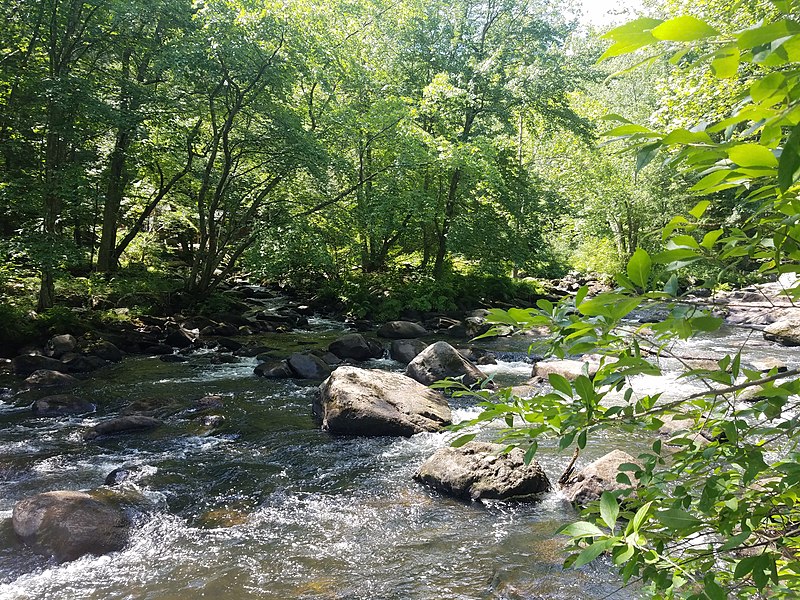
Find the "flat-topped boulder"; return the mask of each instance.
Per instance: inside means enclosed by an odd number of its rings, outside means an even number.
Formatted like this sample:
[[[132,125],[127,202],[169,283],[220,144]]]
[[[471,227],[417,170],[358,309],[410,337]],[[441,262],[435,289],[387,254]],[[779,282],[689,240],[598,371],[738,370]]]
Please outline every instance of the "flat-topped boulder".
[[[562,376],[568,380],[573,381],[583,374],[584,367],[588,368],[588,377],[594,377],[599,369],[599,362],[578,360],[562,359],[564,360],[557,360],[541,361],[536,363],[533,368],[532,375],[535,377],[541,377],[546,379],[550,374],[556,374]]]
[[[612,492],[619,490],[630,489],[639,484],[630,470],[625,472],[631,481],[631,485],[617,481],[617,476],[620,472],[619,467],[624,463],[638,464],[637,460],[629,454],[620,450],[614,450],[586,466],[562,485],[563,492],[570,501],[580,506],[585,506],[591,502],[599,499],[604,491]]]
[[[464,385],[471,385],[487,378],[485,374],[474,364],[466,359],[448,343],[441,341],[429,346],[417,355],[408,365],[405,374],[424,385],[430,385],[435,382],[447,378],[462,378]]]
[[[286,361],[289,368],[293,373],[292,377],[303,379],[322,380],[327,378],[331,373],[330,366],[318,356],[312,354],[296,353],[290,356]]]
[[[390,339],[407,339],[418,338],[424,336],[428,333],[426,329],[419,324],[409,321],[397,320],[399,321],[391,321],[384,324],[378,329],[377,336]]]
[[[766,326],[763,331],[763,336],[766,340],[776,342],[786,346],[800,346],[800,318],[793,318],[779,320]]]
[[[20,376],[27,377],[39,370],[47,370],[63,372],[67,371],[68,367],[59,360],[45,356],[33,354],[25,354],[13,358],[11,362],[11,368],[13,373]]]
[[[16,535],[24,542],[32,546],[36,552],[53,557],[62,562],[73,560],[86,554],[100,555],[123,549],[128,540],[131,523],[124,509],[89,493],[74,491],[50,491],[26,498],[17,503],[13,508],[12,523]]]
[[[451,423],[451,411],[443,395],[403,375],[379,370],[371,370],[348,366],[340,366],[320,387],[320,394],[314,408],[317,416],[321,419],[323,428],[337,434],[372,436],[410,436],[417,433],[438,431]]]
[[[451,447],[441,448],[422,464],[414,475],[414,479],[443,493],[464,500],[496,499],[501,500],[530,500],[551,489],[550,483],[541,466],[534,460],[525,466],[524,452],[518,448],[504,454],[505,445],[472,441],[459,448]]]
[[[338,338],[328,346],[328,350],[337,357],[341,359],[352,359],[360,361],[382,357],[384,352],[383,346],[375,341],[369,340],[359,333],[347,334]]]
[[[152,417],[141,415],[129,415],[125,416],[104,420],[97,424],[84,434],[83,439],[87,441],[93,440],[99,437],[113,435],[146,432],[160,427],[164,423],[160,420]]]

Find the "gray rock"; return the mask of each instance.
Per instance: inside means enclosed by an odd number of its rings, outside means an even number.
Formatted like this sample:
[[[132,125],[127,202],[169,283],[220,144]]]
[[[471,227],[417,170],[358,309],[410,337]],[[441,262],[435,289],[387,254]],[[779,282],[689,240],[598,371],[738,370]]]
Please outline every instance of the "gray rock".
[[[67,367],[60,361],[56,359],[39,355],[21,355],[12,359],[11,366],[13,373],[20,376],[27,377],[36,371],[41,370],[50,370],[63,372],[67,372]]]
[[[425,385],[429,385],[435,382],[449,377],[454,378],[461,377],[464,385],[470,385],[486,379],[486,375],[482,372],[472,363],[463,358],[454,348],[445,342],[437,342],[424,350],[409,363],[405,372],[406,375]]]
[[[384,350],[380,344],[374,341],[366,339],[364,336],[358,333],[343,335],[329,345],[328,350],[340,359],[352,359],[360,361],[382,357]]]
[[[163,424],[161,420],[152,417],[140,415],[130,415],[126,416],[113,418],[100,422],[84,434],[83,438],[86,442],[102,436],[143,432],[151,430],[161,426]]]
[[[295,377],[303,379],[314,379],[321,380],[325,379],[331,374],[331,370],[328,364],[319,357],[311,354],[294,353],[287,360],[288,365]]]
[[[429,345],[419,339],[398,339],[391,341],[389,353],[391,358],[403,364],[407,365]]]
[[[410,436],[417,433],[438,431],[451,423],[451,412],[443,395],[403,375],[379,370],[370,370],[347,366],[343,366],[336,369],[320,387],[320,394],[314,408],[316,414],[322,421],[323,428],[333,433],[354,435],[377,436],[389,435]]]
[[[257,365],[254,370],[255,375],[262,377],[280,379],[293,377],[294,373],[289,367],[288,363],[285,361],[273,362],[267,362]]]
[[[222,337],[217,340],[219,346],[233,352],[240,350],[243,346],[243,344],[235,340],[230,338]]]
[[[42,417],[54,417],[68,415],[85,414],[94,412],[96,408],[95,404],[77,396],[69,394],[59,394],[42,398],[33,403],[31,408],[34,415]]]
[[[379,337],[394,339],[409,339],[422,337],[428,333],[426,329],[419,324],[408,321],[391,321],[384,324],[379,328],[377,333]]]
[[[447,447],[439,449],[436,453],[423,463],[414,475],[414,479],[443,493],[465,500],[497,499],[501,500],[516,499],[531,499],[551,489],[550,483],[542,468],[535,460],[526,465],[524,463],[524,452],[517,447],[508,453],[503,453],[505,445],[480,442],[470,442],[459,448]]]
[[[532,375],[535,377],[541,377],[546,379],[549,374],[557,374],[563,376],[568,380],[573,381],[579,376],[583,374],[583,370],[584,366],[588,365],[588,373],[590,378],[595,376],[599,368],[599,363],[589,361],[585,361],[564,359],[564,360],[541,361],[536,363],[533,368]]]
[[[89,353],[106,361],[115,362],[120,362],[123,358],[123,353],[116,345],[108,341],[103,340],[96,343],[89,348]]]
[[[131,525],[130,520],[123,509],[88,493],[73,491],[50,491],[27,498],[17,503],[13,508],[12,521],[14,531],[21,539],[40,553],[53,556],[61,562],[73,560],[86,554],[100,555],[122,549],[127,543]]]
[[[620,465],[624,463],[638,464],[637,460],[627,453],[619,450],[614,450],[586,466],[563,485],[563,492],[570,501],[580,506],[585,506],[594,500],[598,500],[604,491],[614,491],[626,489],[631,489],[631,485],[617,482],[617,477]],[[626,475],[630,478],[634,488],[638,483],[631,472],[627,470]]]
[[[27,384],[32,385],[46,387],[70,387],[78,384],[79,382],[76,378],[62,372],[42,369],[35,371],[29,376],[25,380]]]
[[[50,357],[59,358],[68,352],[74,352],[78,346],[78,342],[76,338],[69,334],[53,336],[47,343],[45,347],[45,354]]]
[[[176,328],[169,331],[164,341],[167,345],[178,348],[187,348],[193,345],[195,340],[194,336],[189,332],[182,328]]]
[[[93,371],[99,369],[108,365],[110,363],[97,356],[88,356],[78,355],[64,361],[64,364],[70,373],[84,373]]]
[[[763,331],[763,335],[766,340],[776,342],[786,346],[800,346],[800,321],[787,319],[785,320],[780,320],[765,327]]]

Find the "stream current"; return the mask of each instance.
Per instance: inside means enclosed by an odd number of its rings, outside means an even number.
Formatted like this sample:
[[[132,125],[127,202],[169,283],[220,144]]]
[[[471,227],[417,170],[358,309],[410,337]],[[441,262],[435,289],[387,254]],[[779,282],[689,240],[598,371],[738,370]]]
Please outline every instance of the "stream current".
[[[515,600],[636,598],[636,590],[626,589],[602,560],[577,570],[562,570],[563,540],[554,533],[561,524],[576,520],[577,513],[556,490],[534,504],[466,503],[446,498],[411,481],[414,470],[438,448],[448,444],[456,433],[421,434],[408,438],[337,438],[318,429],[309,408],[316,384],[254,377],[255,359],[242,358],[235,364],[212,364],[207,353],[197,352],[185,363],[166,363],[154,358],[131,358],[95,373],[75,391],[99,407],[92,416],[58,419],[33,417],[28,408],[32,400],[55,392],[26,390],[10,379],[0,405],[0,593],[2,599],[299,599],[499,599]],[[111,471],[122,466],[138,466],[143,477],[136,485],[157,506],[133,532],[130,544],[122,552],[60,564],[32,552],[15,539],[10,520],[13,505],[22,498],[48,490],[96,488]],[[80,437],[88,427],[138,401],[167,408],[166,426],[148,434],[111,437],[87,444]],[[482,367],[504,386],[529,379],[531,367],[523,358],[531,339],[510,338],[485,341],[487,349],[508,352],[497,366]],[[341,324],[313,320],[309,331],[273,335],[249,342],[280,346],[287,353],[326,345],[342,333]],[[634,454],[652,443],[652,434],[609,433],[592,441],[578,467],[618,447]],[[208,394],[222,395],[224,424],[212,432],[202,430],[187,411],[190,401]],[[730,330],[692,345],[693,353],[734,351],[750,337],[748,331]],[[537,457],[553,482],[558,478],[571,456],[544,445]],[[755,333],[754,357],[777,356],[791,365],[800,362],[799,354],[764,343]],[[668,375],[642,382],[647,388],[687,391]],[[452,400],[455,421],[475,416],[478,410],[467,400]],[[385,359],[367,362],[364,367],[401,370],[400,363]]]

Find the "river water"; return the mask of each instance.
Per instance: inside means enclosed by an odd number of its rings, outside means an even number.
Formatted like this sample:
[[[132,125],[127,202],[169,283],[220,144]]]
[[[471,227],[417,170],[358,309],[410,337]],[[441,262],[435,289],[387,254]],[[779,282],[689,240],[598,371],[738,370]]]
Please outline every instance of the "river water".
[[[18,382],[2,382],[10,386],[0,403],[0,599],[243,599],[573,599],[636,598],[636,590],[620,589],[620,581],[603,562],[568,571],[561,569],[563,540],[553,533],[561,524],[575,520],[577,513],[557,491],[532,504],[458,502],[416,485],[411,476],[420,463],[457,434],[420,434],[407,439],[330,437],[311,418],[310,405],[316,386],[302,382],[269,380],[253,376],[255,359],[240,359],[236,364],[213,364],[202,351],[184,363],[167,364],[155,358],[131,358],[94,374],[77,391],[98,405],[97,413],[86,418],[33,418],[27,406],[46,391],[23,391]],[[134,531],[130,545],[121,552],[59,564],[34,554],[15,539],[10,520],[13,504],[27,496],[48,490],[96,488],[115,467],[138,466],[143,476],[136,485],[156,506]],[[167,425],[149,434],[112,437],[84,444],[81,433],[96,422],[137,402],[157,409]],[[321,321],[307,331],[248,340],[290,350],[324,347],[342,331],[334,323]],[[652,443],[652,434],[611,433],[595,440],[582,459],[583,464],[617,447],[632,453]],[[207,394],[222,395],[225,424],[211,432],[198,426],[190,402]],[[521,356],[511,355],[489,370],[503,384],[521,383],[530,376],[530,367]],[[545,445],[538,458],[554,482],[571,457]],[[705,340],[704,350],[735,349],[747,334],[737,331]],[[497,339],[484,343],[488,348],[521,352],[529,341]],[[478,410],[464,399],[452,402],[456,420],[474,416]],[[366,363],[366,367],[401,370],[400,364],[386,359]],[[756,344],[758,353],[775,355],[772,345]],[[665,380],[649,382],[655,387],[666,386]]]

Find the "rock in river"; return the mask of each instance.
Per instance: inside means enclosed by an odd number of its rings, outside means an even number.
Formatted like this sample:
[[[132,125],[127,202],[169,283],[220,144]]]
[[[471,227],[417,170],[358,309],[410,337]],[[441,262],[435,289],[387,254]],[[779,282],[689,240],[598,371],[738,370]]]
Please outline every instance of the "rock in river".
[[[323,428],[333,433],[372,436],[392,435],[409,436],[417,433],[438,431],[451,423],[451,412],[444,396],[403,375],[379,370],[370,370],[347,366],[343,366],[336,369],[320,387],[320,395],[314,411],[322,421]]]
[[[322,380],[326,378],[331,374],[331,370],[328,364],[324,362],[321,358],[312,354],[295,353],[288,358],[287,363],[295,377],[303,379],[312,379]]]
[[[12,359],[12,370],[14,374],[26,377],[39,370],[50,370],[64,372],[69,368],[59,360],[39,355],[26,355],[18,356]]]
[[[83,492],[71,491],[51,491],[23,499],[14,506],[12,520],[14,531],[24,542],[31,545],[39,553],[53,556],[60,561],[70,561],[86,554],[99,555],[122,549],[127,542],[131,523],[124,510],[104,500]]]
[[[340,359],[351,359],[362,361],[374,358],[382,358],[384,351],[383,347],[375,341],[366,339],[363,335],[356,333],[341,336],[329,345],[328,350]]]
[[[604,491],[614,491],[624,489],[629,489],[633,486],[616,481],[620,465],[625,463],[638,464],[637,460],[627,453],[619,450],[614,450],[586,466],[563,485],[563,492],[570,501],[582,506],[599,499]],[[638,483],[631,472],[627,470],[626,474],[630,479],[635,487]]]
[[[429,344],[417,339],[396,339],[391,342],[389,353],[392,359],[407,365],[426,348]]]
[[[470,442],[459,448],[449,447],[441,448],[422,465],[414,475],[414,479],[443,493],[466,500],[498,499],[502,500],[515,499],[521,500],[534,498],[539,494],[550,490],[550,483],[542,468],[535,460],[526,465],[524,463],[524,452],[517,447],[508,453],[503,453],[505,446],[500,444],[477,442]]]
[[[394,339],[409,339],[422,337],[427,334],[427,330],[419,324],[408,321],[391,321],[386,323],[379,328],[377,333],[379,337]]]
[[[95,439],[101,436],[110,435],[132,433],[147,431],[157,428],[163,424],[161,420],[151,417],[140,415],[130,415],[126,416],[113,418],[100,422],[84,434],[83,438],[86,442]]]
[[[84,414],[94,412],[96,408],[95,404],[88,401],[77,396],[69,394],[59,394],[42,398],[33,403],[31,408],[35,416],[46,417],[54,417],[67,415]]]
[[[774,341],[785,346],[800,346],[800,322],[796,319],[786,319],[777,321],[767,326],[763,331],[764,338],[769,341]]]
[[[34,372],[29,376],[25,380],[27,384],[32,385],[46,387],[71,387],[79,383],[75,377],[58,371],[54,371],[41,369]]]
[[[467,386],[486,379],[486,375],[471,362],[462,357],[454,348],[445,342],[441,341],[429,346],[412,360],[405,371],[406,375],[425,385],[429,385],[441,379],[463,377],[462,381]]]

